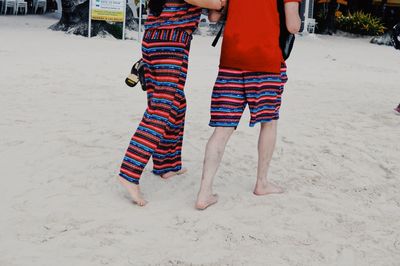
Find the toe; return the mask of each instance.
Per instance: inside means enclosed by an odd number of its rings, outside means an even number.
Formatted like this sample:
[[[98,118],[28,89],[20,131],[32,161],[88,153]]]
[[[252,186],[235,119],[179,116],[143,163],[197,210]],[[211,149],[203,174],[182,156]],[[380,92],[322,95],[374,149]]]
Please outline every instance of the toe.
[[[146,205],[148,203],[144,200],[140,200],[136,201],[136,203],[137,205],[142,207]]]

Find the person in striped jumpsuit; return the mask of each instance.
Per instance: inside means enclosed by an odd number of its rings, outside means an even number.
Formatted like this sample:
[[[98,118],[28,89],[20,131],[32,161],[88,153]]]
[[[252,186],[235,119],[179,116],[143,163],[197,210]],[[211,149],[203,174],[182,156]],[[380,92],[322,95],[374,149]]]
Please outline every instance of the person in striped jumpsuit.
[[[136,131],[132,137],[120,168],[119,181],[129,192],[134,202],[142,207],[147,203],[140,192],[139,181],[145,167],[151,157],[153,158],[153,173],[164,178],[168,178],[186,171],[182,166],[182,146],[184,131],[186,104],[184,89],[185,85],[190,47],[192,36],[199,23],[202,8],[219,10],[223,7],[225,1],[219,0],[151,0],[149,4],[150,14],[145,24],[145,30],[142,45],[142,53],[145,66],[145,77],[147,89],[148,106]]]

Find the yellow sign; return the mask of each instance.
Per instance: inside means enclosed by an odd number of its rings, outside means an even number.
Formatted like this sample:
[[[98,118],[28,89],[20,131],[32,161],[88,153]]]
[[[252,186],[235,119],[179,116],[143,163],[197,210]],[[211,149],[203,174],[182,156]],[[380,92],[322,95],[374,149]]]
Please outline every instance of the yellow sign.
[[[95,20],[99,20],[117,22],[124,22],[125,18],[125,0],[92,0],[91,3],[91,19]]]
[[[123,22],[124,20],[124,12],[122,11],[117,11],[99,10],[92,10],[92,19],[95,20],[109,21],[116,22]]]

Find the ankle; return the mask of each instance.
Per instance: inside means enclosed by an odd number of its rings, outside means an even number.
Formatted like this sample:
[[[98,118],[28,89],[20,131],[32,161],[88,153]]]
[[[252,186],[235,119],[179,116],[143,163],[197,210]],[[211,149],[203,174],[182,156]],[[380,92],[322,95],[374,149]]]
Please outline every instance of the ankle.
[[[257,184],[263,185],[267,185],[269,183],[267,178],[266,177],[264,178],[257,178]]]
[[[213,191],[212,193],[212,188],[209,186],[201,186],[199,193],[199,194],[208,195],[212,195]]]

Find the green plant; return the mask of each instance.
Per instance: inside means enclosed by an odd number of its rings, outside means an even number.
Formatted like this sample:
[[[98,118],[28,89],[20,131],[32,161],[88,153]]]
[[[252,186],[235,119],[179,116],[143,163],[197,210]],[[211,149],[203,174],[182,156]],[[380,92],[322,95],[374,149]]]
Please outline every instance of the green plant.
[[[344,15],[339,15],[336,20],[337,28],[344,31],[356,34],[377,36],[384,33],[386,29],[384,25],[380,19],[371,15],[372,14],[364,13],[359,11],[352,14]]]

